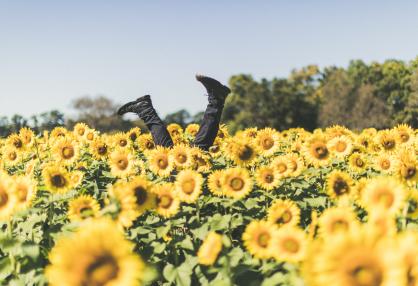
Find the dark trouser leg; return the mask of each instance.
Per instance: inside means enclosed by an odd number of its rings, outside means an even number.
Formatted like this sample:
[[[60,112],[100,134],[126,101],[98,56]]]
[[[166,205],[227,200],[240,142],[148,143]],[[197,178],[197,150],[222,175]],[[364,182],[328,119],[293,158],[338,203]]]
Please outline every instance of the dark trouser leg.
[[[153,107],[151,106],[142,111],[138,116],[143,120],[147,127],[149,129],[154,141],[154,144],[158,146],[168,147],[172,147],[174,145],[171,137],[169,133],[166,128],[166,126],[160,118]]]
[[[194,145],[202,149],[207,151],[212,145],[217,135],[219,129],[219,125],[223,109],[223,103],[216,99],[210,97],[209,98],[209,103],[207,107],[199,130],[194,141]]]

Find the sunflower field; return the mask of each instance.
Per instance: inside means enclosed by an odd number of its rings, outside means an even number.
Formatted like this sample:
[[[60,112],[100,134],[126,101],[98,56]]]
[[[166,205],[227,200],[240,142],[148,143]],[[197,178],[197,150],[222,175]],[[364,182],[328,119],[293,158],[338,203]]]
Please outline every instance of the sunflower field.
[[[249,128],[230,135],[225,125],[221,127],[213,145],[207,153],[191,145],[199,126],[191,123],[184,131],[179,125],[172,124],[167,127],[176,145],[171,149],[155,146],[151,135],[136,128],[124,133],[102,134],[80,122],[71,130],[60,127],[39,136],[27,128],[0,140],[0,285],[57,285],[61,286],[138,285],[314,285],[368,286],[389,285],[418,285],[418,131],[404,124],[385,130],[367,129],[356,132],[338,125],[309,132],[302,129],[278,130]]]

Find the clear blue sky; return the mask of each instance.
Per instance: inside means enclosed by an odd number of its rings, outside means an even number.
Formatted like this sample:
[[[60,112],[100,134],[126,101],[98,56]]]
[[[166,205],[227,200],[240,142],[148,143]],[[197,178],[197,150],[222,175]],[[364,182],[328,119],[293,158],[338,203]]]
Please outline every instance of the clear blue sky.
[[[418,1],[366,1],[276,0],[250,1],[242,0],[180,1],[146,1],[104,0],[38,1],[0,0],[0,115],[22,114],[28,116],[55,108],[71,114],[70,101],[78,96],[104,94],[122,103],[147,93],[152,95],[155,105],[162,115],[183,108],[195,112],[203,109],[206,103],[203,89],[194,79],[195,72],[206,73],[226,82],[231,75],[250,72],[256,79],[287,76],[291,69],[309,64],[346,66],[350,59],[362,59],[368,62],[375,60],[380,61],[390,58],[410,60],[418,56]]]

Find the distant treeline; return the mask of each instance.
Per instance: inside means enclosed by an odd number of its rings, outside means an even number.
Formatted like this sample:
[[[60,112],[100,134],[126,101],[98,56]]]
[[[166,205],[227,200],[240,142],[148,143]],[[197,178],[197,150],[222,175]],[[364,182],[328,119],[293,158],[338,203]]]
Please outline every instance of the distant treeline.
[[[255,80],[251,75],[244,74],[232,76],[229,81],[232,93],[227,99],[222,122],[227,124],[232,132],[251,126],[263,128],[269,126],[280,130],[296,127],[301,127],[310,130],[335,124],[344,125],[352,129],[360,129],[371,127],[380,129],[390,127],[400,123],[406,123],[418,129],[418,57],[410,62],[395,60],[388,60],[383,63],[374,62],[369,65],[360,60],[351,61],[347,68],[331,66],[321,69],[314,65],[295,70],[286,78],[279,78]],[[127,130],[134,126],[139,126],[145,129],[142,122],[125,120],[114,114],[120,104],[102,96],[93,98],[83,97],[75,100],[72,105],[76,112],[75,118],[65,118],[64,114],[55,110],[27,118],[15,114],[12,118],[0,117],[0,136],[5,136],[26,126],[40,132],[64,125],[70,128],[77,122],[81,120],[97,130],[109,132],[120,130]],[[184,126],[190,123],[200,123],[203,112],[192,115],[185,109],[167,115],[164,119],[167,123],[177,123]]]

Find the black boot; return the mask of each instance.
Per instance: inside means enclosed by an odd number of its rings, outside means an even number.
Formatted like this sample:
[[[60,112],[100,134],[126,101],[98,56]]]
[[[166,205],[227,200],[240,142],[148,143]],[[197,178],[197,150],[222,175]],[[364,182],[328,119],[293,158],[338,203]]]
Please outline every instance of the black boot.
[[[228,87],[222,84],[218,81],[210,77],[209,77],[202,75],[196,75],[196,80],[197,80],[202,83],[205,88],[206,88],[208,96],[209,96],[209,102],[218,103],[222,105],[223,107],[223,104],[226,98],[231,91]]]
[[[152,104],[151,100],[150,95],[145,95],[143,96],[138,98],[137,100],[130,102],[127,103],[121,107],[119,109],[117,113],[119,115],[123,115],[130,112],[131,113],[135,113],[139,115],[143,110],[148,108],[151,107],[152,109]]]

